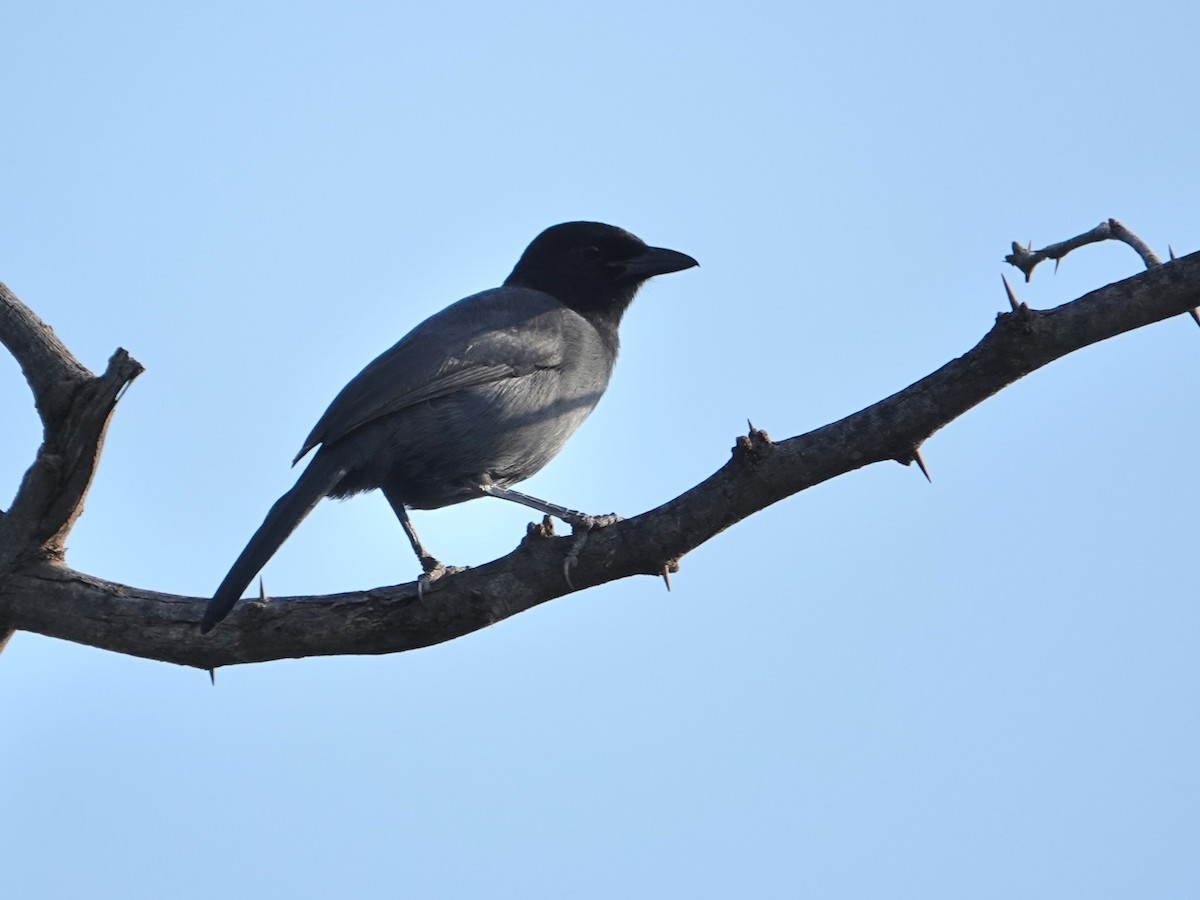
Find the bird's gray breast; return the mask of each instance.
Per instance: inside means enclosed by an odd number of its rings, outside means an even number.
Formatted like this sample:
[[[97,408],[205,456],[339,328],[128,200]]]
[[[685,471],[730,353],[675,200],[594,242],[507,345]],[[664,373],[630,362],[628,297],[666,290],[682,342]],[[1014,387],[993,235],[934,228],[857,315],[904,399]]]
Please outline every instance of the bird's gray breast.
[[[429,406],[439,428],[456,434],[449,446],[461,448],[461,458],[447,466],[465,474],[477,474],[501,485],[514,484],[536,473],[560,451],[565,443],[596,406],[609,382],[614,361],[612,353],[590,323],[571,311],[556,311],[551,322],[539,324],[538,337],[558,343],[559,349],[528,369],[515,371],[512,376],[464,390]]]

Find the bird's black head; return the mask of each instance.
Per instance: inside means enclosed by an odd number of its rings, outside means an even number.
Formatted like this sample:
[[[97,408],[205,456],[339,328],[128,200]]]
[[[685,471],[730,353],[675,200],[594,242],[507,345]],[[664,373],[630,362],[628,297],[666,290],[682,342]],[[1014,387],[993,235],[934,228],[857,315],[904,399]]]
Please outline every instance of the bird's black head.
[[[567,306],[591,319],[616,326],[641,285],[651,277],[682,270],[698,265],[697,261],[686,254],[663,248],[650,247],[631,233],[613,226],[595,222],[569,222],[546,228],[526,249],[505,284],[530,287],[552,295]]]

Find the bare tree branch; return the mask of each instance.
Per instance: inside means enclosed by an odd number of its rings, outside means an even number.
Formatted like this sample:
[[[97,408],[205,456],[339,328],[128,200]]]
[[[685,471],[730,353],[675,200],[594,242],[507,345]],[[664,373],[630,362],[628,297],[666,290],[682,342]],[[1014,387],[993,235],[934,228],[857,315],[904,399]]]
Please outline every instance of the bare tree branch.
[[[73,356],[52,331],[4,285],[0,283],[0,340],[17,360],[32,391],[43,426],[43,444],[34,465],[30,468],[6,518],[10,527],[31,529],[35,543],[42,546],[72,524],[92,476],[107,422],[120,391],[143,370],[123,349],[114,354],[104,375],[97,378]],[[13,545],[6,540],[0,540],[0,563]],[[91,457],[90,465],[82,461],[83,457]]]
[[[104,375],[96,377],[74,357],[51,330],[4,285],[0,283],[0,340],[17,360],[32,391],[43,428],[43,441],[32,466],[27,471],[9,510],[0,516],[0,595],[4,591],[4,575],[34,560],[62,560],[66,535],[82,511],[84,499],[95,472],[107,425],[120,392],[143,370],[123,349],[115,352]],[[0,652],[7,643],[13,626],[0,603]]]
[[[653,511],[588,534],[566,582],[562,563],[573,551],[573,539],[554,536],[550,522],[531,527],[518,548],[502,559],[438,579],[419,602],[415,583],[330,596],[265,599],[240,602],[225,626],[202,638],[196,628],[207,599],[164,594],[104,581],[70,569],[61,561],[61,541],[82,502],[116,396],[142,369],[122,351],[115,354],[105,375],[32,376],[35,394],[60,377],[76,381],[58,421],[43,414],[48,436],[9,514],[0,519],[0,620],[14,627],[129,654],[208,669],[233,664],[312,655],[389,653],[417,648],[459,637],[568,593],[635,574],[666,575],[683,555],[742,519],[790,495],[854,469],[885,460],[921,464],[919,446],[936,431],[1015,380],[1071,352],[1122,333],[1186,312],[1200,303],[1200,254],[1191,254],[1048,311],[1032,311],[1009,292],[1011,311],[998,314],[995,325],[974,348],[907,388],[855,414],[804,435],[775,443],[757,429],[738,439],[729,462],[702,483]],[[70,369],[66,348],[29,351],[30,313],[6,292],[0,296],[0,337],[24,356],[23,368],[37,369],[39,351],[46,365]]]
[[[43,419],[62,415],[70,396],[76,388],[92,376],[91,372],[76,360],[50,327],[44,323],[10,291],[6,285],[0,283],[0,340],[17,361],[34,395],[35,403]]]

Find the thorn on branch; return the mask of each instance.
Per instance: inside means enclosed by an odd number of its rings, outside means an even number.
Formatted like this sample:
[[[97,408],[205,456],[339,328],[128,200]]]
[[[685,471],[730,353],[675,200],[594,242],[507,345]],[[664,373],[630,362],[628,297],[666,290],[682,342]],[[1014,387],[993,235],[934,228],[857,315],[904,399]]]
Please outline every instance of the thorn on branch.
[[[1021,305],[1017,300],[1013,291],[1005,275],[1002,272],[1002,279],[1011,308],[1011,311],[1015,313],[1019,310]]]
[[[913,449],[913,459],[930,484],[932,483],[932,479],[918,447]]]

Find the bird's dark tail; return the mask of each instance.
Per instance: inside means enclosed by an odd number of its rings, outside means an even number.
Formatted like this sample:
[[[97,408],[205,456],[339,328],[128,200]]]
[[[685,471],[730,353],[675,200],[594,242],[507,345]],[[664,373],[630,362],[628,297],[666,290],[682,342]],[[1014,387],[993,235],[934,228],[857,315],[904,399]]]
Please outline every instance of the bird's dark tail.
[[[318,452],[299,478],[295,485],[275,503],[216,591],[206,608],[201,625],[201,633],[207,633],[227,616],[248,585],[300,523],[345,474],[345,469],[327,454]]]

